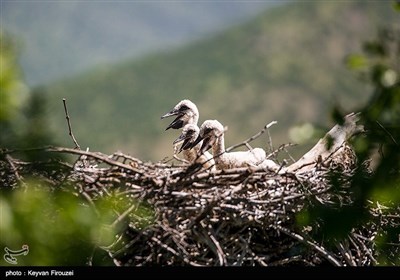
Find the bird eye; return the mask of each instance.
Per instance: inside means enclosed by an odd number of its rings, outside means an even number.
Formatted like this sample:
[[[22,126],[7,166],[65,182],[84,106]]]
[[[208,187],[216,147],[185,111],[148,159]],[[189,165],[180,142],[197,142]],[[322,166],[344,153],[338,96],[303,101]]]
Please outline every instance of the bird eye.
[[[204,134],[207,134],[211,132],[213,130],[211,128],[207,128],[204,130]]]
[[[190,108],[185,105],[183,105],[178,109],[181,111],[185,111],[189,109]]]

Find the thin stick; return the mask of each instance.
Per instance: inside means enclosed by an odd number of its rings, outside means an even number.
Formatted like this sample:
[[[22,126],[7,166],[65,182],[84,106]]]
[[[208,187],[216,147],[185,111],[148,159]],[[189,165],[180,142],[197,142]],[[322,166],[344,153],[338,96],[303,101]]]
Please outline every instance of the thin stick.
[[[300,235],[290,231],[290,230],[281,226],[277,225],[270,225],[274,228],[283,233],[284,233],[289,236],[312,247],[313,248],[317,251],[331,263],[336,266],[342,266],[342,265],[332,254],[327,251],[321,246],[319,246],[313,242],[310,241],[305,239],[305,238]]]
[[[214,236],[213,236],[210,232],[209,237],[214,244],[216,248],[217,252],[217,253],[219,260],[221,266],[228,264],[227,263],[225,255],[221,246]]]
[[[399,145],[394,138],[390,133],[382,124],[377,121],[376,122],[382,129],[391,139],[396,145]]]
[[[134,203],[131,207],[128,208],[125,212],[118,216],[118,218],[111,224],[111,228],[112,226],[113,228],[118,224],[133,211],[138,208],[138,205]]]
[[[184,159],[179,158],[175,153],[173,156],[173,158],[180,162],[184,163],[185,164],[190,164],[190,162]]]
[[[63,100],[64,109],[66,117],[69,133],[75,145],[75,149],[81,149],[80,146],[75,138],[73,133],[72,131],[71,122],[70,124],[70,119],[66,103],[66,99],[64,97]]]
[[[184,257],[172,248],[166,244],[161,242],[158,238],[154,237],[151,237],[151,240],[158,244],[161,247],[165,249],[171,253],[179,258],[183,259],[184,262],[191,265],[192,265],[196,264],[191,262],[191,261]]]
[[[95,153],[81,150],[74,149],[61,147],[53,147],[49,146],[51,147],[44,148],[45,151],[63,153],[68,153],[72,154],[83,155],[97,159],[114,166],[117,166],[124,169],[131,170],[137,173],[142,174],[144,173],[140,170],[129,165],[116,161],[110,159],[106,156],[99,153]]]
[[[5,158],[8,163],[10,166],[11,172],[13,172],[16,178],[21,184],[24,187],[26,187],[26,182],[25,184],[24,180],[20,174],[19,175],[18,169],[15,164],[14,159],[8,154],[6,154]]]
[[[272,123],[270,123],[271,125],[268,127],[267,128],[268,139],[268,143],[270,151],[273,151],[274,150],[272,142],[272,139],[268,128],[271,126],[272,126]],[[275,124],[278,122],[276,121],[275,120],[273,124]]]
[[[345,261],[346,261],[349,266],[357,266],[352,257],[351,252],[348,248],[348,246],[345,247],[347,247],[346,249],[340,241],[336,246],[338,246],[337,247],[341,253]]]
[[[82,192],[81,193],[89,203],[95,212],[98,217],[100,217],[100,214],[96,207],[96,206],[92,199],[90,198],[89,194],[88,194],[84,191]]]
[[[263,127],[263,129],[256,134],[246,140],[241,143],[231,146],[226,149],[226,152],[228,152],[236,148],[244,145],[248,146],[248,144],[252,141],[256,139],[261,135],[269,128],[273,125],[277,123],[277,121],[273,121]]]

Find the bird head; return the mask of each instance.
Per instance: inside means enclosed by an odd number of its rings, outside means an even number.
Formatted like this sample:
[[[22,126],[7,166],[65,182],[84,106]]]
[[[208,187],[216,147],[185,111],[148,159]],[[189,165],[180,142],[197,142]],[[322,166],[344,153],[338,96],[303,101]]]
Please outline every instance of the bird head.
[[[195,124],[197,125],[199,114],[197,107],[194,103],[189,100],[185,99],[185,100],[180,101],[174,108],[167,113],[160,117],[163,119],[172,116],[176,116],[176,118],[167,126],[166,130],[171,129],[169,128],[178,129],[182,128],[187,124]]]

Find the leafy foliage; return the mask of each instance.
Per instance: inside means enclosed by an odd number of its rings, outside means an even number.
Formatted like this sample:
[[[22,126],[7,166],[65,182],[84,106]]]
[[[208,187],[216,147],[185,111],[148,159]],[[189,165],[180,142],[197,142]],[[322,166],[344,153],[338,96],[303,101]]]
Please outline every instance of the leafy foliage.
[[[81,265],[87,263],[110,264],[110,258],[106,257],[104,251],[98,249],[100,245],[106,245],[111,241],[116,228],[104,226],[116,220],[114,211],[119,209],[118,205],[124,205],[124,201],[119,199],[120,204],[111,198],[100,201],[95,210],[71,192],[72,187],[63,185],[62,181],[68,171],[68,164],[64,165],[60,162],[67,159],[61,155],[50,155],[39,148],[55,143],[48,125],[46,96],[39,88],[31,93],[24,83],[17,62],[17,51],[15,43],[9,35],[1,38],[2,43],[0,52],[2,67],[0,74],[1,88],[0,149],[0,248],[7,248],[11,250],[19,250],[24,245],[29,245],[29,254],[23,257],[18,258],[18,265]],[[14,163],[9,155],[2,152],[15,149],[19,158],[18,162]],[[27,173],[20,173],[16,168],[17,163],[27,167]],[[0,263],[4,265],[10,265],[2,259]],[[13,171],[11,175],[8,171],[9,167]]]
[[[322,206],[309,209],[302,214],[301,224],[311,224],[316,221],[322,221],[321,239],[336,240],[345,238],[355,226],[365,225],[377,218],[381,213],[387,213],[388,209],[397,209],[400,204],[400,99],[400,30],[396,27],[389,26],[381,29],[376,39],[363,44],[364,54],[358,54],[350,55],[347,59],[347,65],[358,75],[362,82],[371,84],[373,88],[373,93],[367,103],[356,111],[361,112],[366,131],[365,135],[359,136],[354,139],[354,145],[358,161],[358,168],[350,180],[353,200],[353,204],[335,209]],[[376,238],[377,242],[378,261],[379,265],[400,265],[400,253],[399,247],[400,229],[398,223],[388,223],[379,228]],[[339,122],[343,119],[339,108],[334,108],[333,113],[333,118]],[[338,175],[332,174],[331,180],[336,188],[341,188],[342,182],[336,180]],[[377,206],[380,210],[377,214],[366,210],[373,205]]]
[[[26,99],[28,90],[25,84],[21,80],[21,72],[17,63],[17,54],[16,43],[8,33],[1,33],[0,36],[1,43],[0,48],[0,61],[1,65],[0,80],[0,126],[1,130],[0,139],[0,145],[10,144],[15,140],[15,136],[19,133],[18,128],[23,120],[23,116],[20,112]]]
[[[16,250],[24,244],[29,245],[29,255],[18,258],[18,265],[38,265],[42,266],[73,265],[81,265],[90,263],[95,254],[96,246],[107,245],[112,241],[113,231],[105,225],[107,215],[100,216],[91,208],[83,204],[81,200],[69,193],[60,191],[53,192],[42,183],[38,184],[34,179],[26,182],[27,189],[21,188],[11,191],[3,191],[0,197],[1,202],[2,220],[0,224],[0,247]],[[102,264],[107,263],[103,256]],[[7,265],[3,259],[2,264]]]
[[[1,58],[1,68],[0,79],[1,83],[0,100],[0,127],[1,131],[0,138],[0,147],[5,148],[13,148],[24,149],[53,144],[55,143],[50,129],[48,124],[49,122],[47,114],[47,96],[42,88],[38,88],[33,91],[30,90],[24,82],[21,71],[18,64],[18,53],[17,44],[10,35],[2,33],[0,38],[2,43],[0,52]]]

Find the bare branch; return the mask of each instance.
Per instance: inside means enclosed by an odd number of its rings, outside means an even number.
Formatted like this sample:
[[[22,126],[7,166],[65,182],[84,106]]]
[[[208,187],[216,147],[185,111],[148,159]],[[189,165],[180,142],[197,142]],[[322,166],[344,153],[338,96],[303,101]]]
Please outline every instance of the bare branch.
[[[273,121],[271,122],[263,127],[264,128],[257,133],[251,137],[240,143],[229,147],[226,150],[226,152],[228,152],[241,146],[247,146],[249,149],[248,145],[250,142],[256,139],[264,133],[273,125],[277,123],[277,121]],[[272,146],[272,141],[271,144]]]
[[[350,250],[349,250],[347,245],[345,249],[345,246],[341,243],[343,242],[339,242],[337,245],[338,248],[348,265],[352,266],[356,266],[356,263],[355,263]]]
[[[73,134],[71,125],[70,118],[67,107],[66,103],[66,99],[64,97],[63,100],[64,109],[66,117],[69,133],[75,145],[75,149],[81,149],[80,146],[77,141]]]
[[[278,225],[272,225],[270,226],[278,230],[283,233],[287,234],[287,235],[292,237],[303,243],[304,243],[310,246],[317,251],[325,258],[331,263],[336,266],[342,266],[342,264],[335,258],[333,254],[328,251],[323,247],[318,245],[311,241],[305,239],[305,238],[298,234],[293,232],[288,229]]]
[[[138,173],[142,174],[142,171],[138,169],[128,165],[109,159],[108,156],[99,153],[95,153],[87,151],[73,149],[61,147],[49,147],[44,149],[50,152],[54,152],[67,153],[81,155],[85,155],[93,158],[98,159],[106,163],[123,168],[125,169],[134,171]]]
[[[23,180],[21,176],[19,175],[16,165],[14,164],[14,160],[8,153],[7,155],[6,153],[5,158],[10,166],[11,167],[10,169],[14,174],[18,181],[23,182]]]
[[[378,121],[375,122],[381,127],[381,128],[390,138],[393,142],[394,144],[399,145],[391,133]]]

